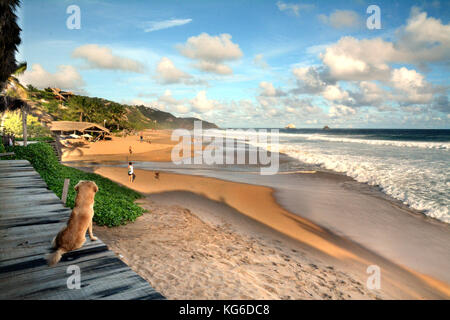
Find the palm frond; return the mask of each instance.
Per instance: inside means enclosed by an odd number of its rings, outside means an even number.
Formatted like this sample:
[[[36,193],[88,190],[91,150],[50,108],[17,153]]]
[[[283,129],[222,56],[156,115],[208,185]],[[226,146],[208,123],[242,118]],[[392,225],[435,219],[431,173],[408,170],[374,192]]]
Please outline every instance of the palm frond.
[[[21,62],[17,67],[13,74],[13,75],[17,76],[23,74],[27,68],[27,62]]]

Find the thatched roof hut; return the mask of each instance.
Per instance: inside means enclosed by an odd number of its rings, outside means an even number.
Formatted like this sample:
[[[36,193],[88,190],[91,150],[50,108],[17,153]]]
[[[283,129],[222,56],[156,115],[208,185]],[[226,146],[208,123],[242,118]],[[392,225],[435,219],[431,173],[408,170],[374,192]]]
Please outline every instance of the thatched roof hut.
[[[86,122],[64,121],[53,121],[50,125],[50,130],[58,134],[62,134],[73,133],[78,132],[82,134],[88,133],[101,134],[103,135],[110,134],[110,131],[106,128],[100,125],[94,123]]]

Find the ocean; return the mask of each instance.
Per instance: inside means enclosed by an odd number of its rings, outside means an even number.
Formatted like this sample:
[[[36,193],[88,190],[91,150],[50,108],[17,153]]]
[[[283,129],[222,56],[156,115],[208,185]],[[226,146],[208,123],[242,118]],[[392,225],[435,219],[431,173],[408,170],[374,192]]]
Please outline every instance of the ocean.
[[[333,129],[329,130],[315,129],[279,129],[279,151],[297,159],[300,163],[320,169],[329,170],[345,174],[360,182],[379,187],[385,193],[411,207],[422,212],[428,216],[450,223],[450,130],[402,129]],[[239,139],[239,130],[234,136]]]

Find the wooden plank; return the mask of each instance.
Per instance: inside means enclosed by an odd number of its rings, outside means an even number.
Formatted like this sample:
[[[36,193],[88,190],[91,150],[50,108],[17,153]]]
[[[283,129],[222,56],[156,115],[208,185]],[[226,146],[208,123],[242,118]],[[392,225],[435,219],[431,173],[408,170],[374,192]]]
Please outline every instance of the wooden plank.
[[[51,241],[66,223],[72,210],[64,207],[62,201],[48,189],[45,183],[30,165],[28,161],[2,160],[0,164],[0,299],[165,299],[162,295],[156,291],[142,278],[133,271],[124,263],[100,240],[92,241],[88,238],[82,248],[63,255],[61,261],[53,268],[48,267],[45,259],[46,255],[52,252]],[[67,268],[73,264],[81,269],[81,289],[68,289],[67,284]]]
[[[13,152],[7,152],[5,153],[0,153],[0,157],[5,156],[15,155],[15,153]]]
[[[61,199],[64,205],[66,205],[67,196],[68,194],[68,190],[70,183],[70,179],[65,179],[64,182],[63,188],[62,195]]]

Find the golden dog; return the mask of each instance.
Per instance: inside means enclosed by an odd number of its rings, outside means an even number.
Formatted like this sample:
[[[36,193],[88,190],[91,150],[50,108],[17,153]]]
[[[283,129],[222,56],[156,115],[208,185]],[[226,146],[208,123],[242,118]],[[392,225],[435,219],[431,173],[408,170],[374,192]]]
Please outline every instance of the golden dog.
[[[94,181],[85,181],[81,180],[74,188],[77,192],[75,204],[68,222],[66,226],[61,230],[53,240],[52,245],[56,250],[55,252],[48,256],[47,260],[49,265],[52,266],[56,265],[59,261],[64,253],[80,248],[84,244],[87,230],[88,230],[91,241],[97,240],[92,231],[92,220],[94,213],[94,198],[98,188]]]

